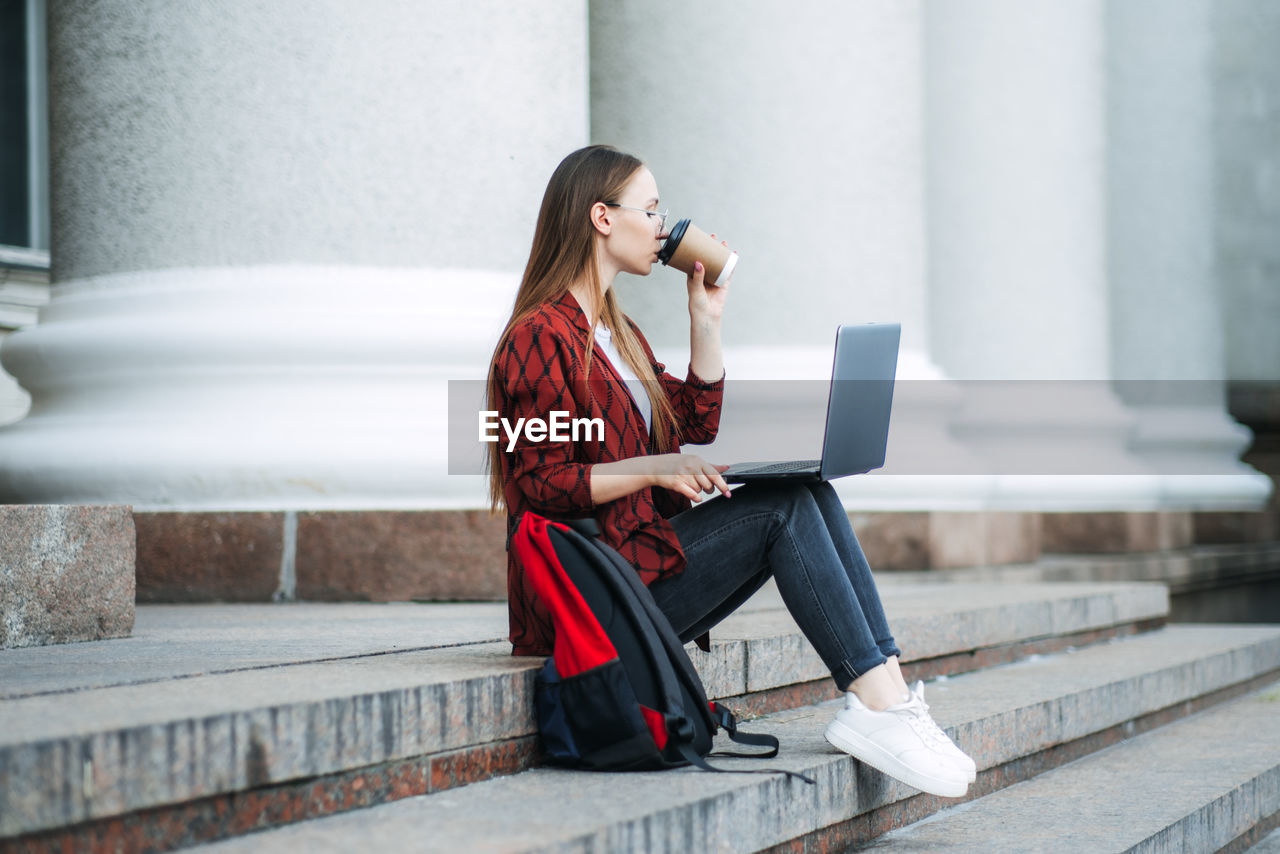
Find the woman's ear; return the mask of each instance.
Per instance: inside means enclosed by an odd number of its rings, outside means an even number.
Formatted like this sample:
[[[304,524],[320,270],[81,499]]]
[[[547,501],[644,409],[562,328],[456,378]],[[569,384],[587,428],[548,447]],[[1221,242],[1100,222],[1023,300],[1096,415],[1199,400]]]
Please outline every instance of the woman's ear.
[[[602,202],[595,202],[590,209],[590,215],[591,223],[598,233],[604,236],[609,235],[612,225],[611,220],[612,214],[611,209]]]

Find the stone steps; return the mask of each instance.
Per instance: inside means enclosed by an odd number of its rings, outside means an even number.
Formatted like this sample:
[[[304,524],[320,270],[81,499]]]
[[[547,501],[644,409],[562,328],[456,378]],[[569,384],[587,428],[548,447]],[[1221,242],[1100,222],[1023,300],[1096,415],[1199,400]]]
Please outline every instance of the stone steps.
[[[509,657],[503,605],[396,605],[338,605],[142,606],[131,638],[60,647],[10,650],[0,660],[0,851],[8,840],[92,845],[107,832],[133,850],[162,850],[266,826],[441,790],[530,767],[537,756],[530,694],[536,661]],[[1158,585],[913,583],[886,578],[881,588],[901,646],[913,651],[912,675],[942,675],[1135,633],[1160,623],[1169,608],[1165,588]],[[748,715],[795,706],[832,694],[828,677],[770,589],[714,631],[712,651],[696,657],[711,694]]]
[[[944,810],[934,816],[885,835],[866,850],[890,852],[944,851],[987,854],[992,851],[1059,852],[1066,850],[1121,854],[1218,851],[1242,840],[1246,845],[1274,825],[1280,808],[1280,681],[1259,691],[1131,739],[968,804]],[[1271,850],[1280,850],[1279,836],[1270,842]]]
[[[807,774],[818,782],[814,787],[779,775],[711,774],[690,769],[642,774],[595,774],[538,768],[474,785],[257,833],[200,847],[207,852],[344,851],[357,849],[423,851],[673,851],[841,850],[917,820],[955,802],[922,795],[828,747],[821,732],[838,706],[829,703],[775,713],[752,723],[751,730],[774,733],[783,745],[779,758],[767,761],[719,759],[723,768],[752,769],[764,764]],[[1157,726],[1280,677],[1280,626],[1171,626],[1160,631],[948,678],[928,688],[936,718],[977,761],[980,775],[969,795],[977,799],[954,812],[981,809],[986,797],[1047,770],[1142,732],[1163,736]],[[1276,725],[1258,699],[1249,699],[1246,718],[1272,733],[1256,742],[1222,741],[1215,759],[1219,765],[1240,765],[1247,756],[1257,791],[1275,795]],[[1112,804],[1140,812],[1176,782],[1154,769],[1140,794]],[[1036,809],[1026,808],[1023,825],[1035,825]],[[1106,851],[1110,842],[1073,850]],[[1003,850],[1026,850],[1020,843]],[[1205,805],[1220,796],[1208,793]]]

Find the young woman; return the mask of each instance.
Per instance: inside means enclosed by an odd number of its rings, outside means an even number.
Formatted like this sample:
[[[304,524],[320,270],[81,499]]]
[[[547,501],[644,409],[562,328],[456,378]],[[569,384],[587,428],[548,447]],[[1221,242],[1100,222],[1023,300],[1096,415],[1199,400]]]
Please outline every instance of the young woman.
[[[619,309],[612,286],[618,272],[647,275],[658,258],[666,223],[654,177],[641,161],[607,146],[589,146],[567,156],[553,174],[542,202],[529,258],[508,324],[495,350],[488,380],[489,408],[511,421],[565,412],[569,418],[602,418],[605,434],[593,441],[535,442],[522,435],[511,452],[498,443],[491,446],[490,485],[494,507],[505,506],[510,530],[523,511],[561,519],[594,517],[605,539],[632,564],[683,641],[688,642],[723,620],[773,576],[787,607],[847,698],[825,733],[830,743],[911,786],[942,796],[959,797],[974,778],[974,763],[949,740],[928,714],[921,685],[908,689],[872,574],[838,497],[828,483],[743,487],[731,494],[718,466],[679,450],[681,445],[711,443],[718,427],[723,384],[720,325],[730,287],[705,286],[700,263],[687,281],[691,359],[683,381],[658,364],[640,331]],[[534,595],[512,553],[507,566],[511,638],[515,655],[550,655],[554,638],[550,617]],[[717,490],[724,498],[692,505]]]

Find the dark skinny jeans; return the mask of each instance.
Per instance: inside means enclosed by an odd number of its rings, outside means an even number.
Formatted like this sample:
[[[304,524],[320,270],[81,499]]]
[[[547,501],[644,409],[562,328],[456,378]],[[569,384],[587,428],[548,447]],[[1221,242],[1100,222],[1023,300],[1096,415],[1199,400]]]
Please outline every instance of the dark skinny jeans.
[[[824,662],[840,690],[871,669],[900,654],[888,626],[876,585],[867,561],[838,496],[829,483],[779,484],[740,485],[730,497],[706,501],[670,519],[688,561],[682,574],[653,583],[649,589],[684,643],[698,637],[736,610],[772,576],[791,615]]]

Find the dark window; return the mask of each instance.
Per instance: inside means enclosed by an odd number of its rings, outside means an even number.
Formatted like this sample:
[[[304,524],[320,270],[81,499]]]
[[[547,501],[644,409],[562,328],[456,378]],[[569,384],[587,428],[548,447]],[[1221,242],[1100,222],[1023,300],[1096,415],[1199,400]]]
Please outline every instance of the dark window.
[[[0,244],[25,247],[32,246],[31,199],[31,130],[29,120],[29,90],[28,3],[24,0],[0,0]]]
[[[0,268],[15,263],[47,267],[50,228],[47,81],[45,33],[46,0],[0,0]]]

